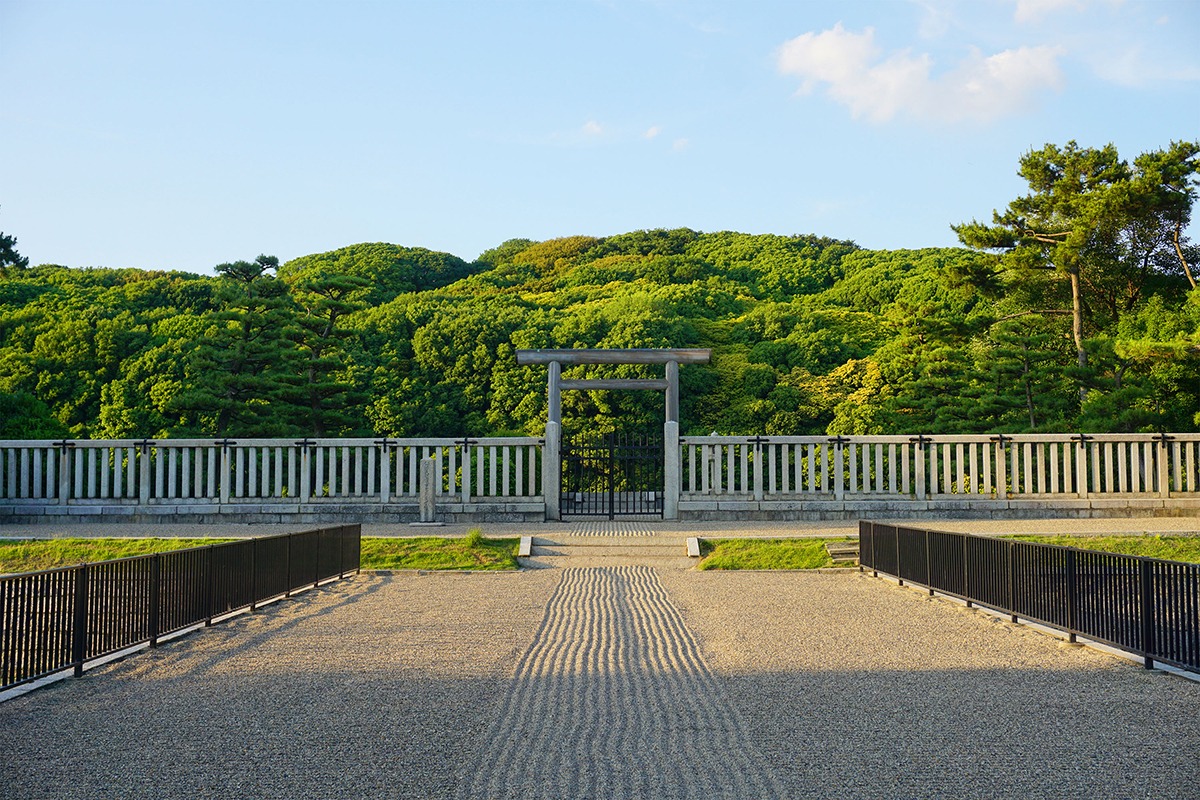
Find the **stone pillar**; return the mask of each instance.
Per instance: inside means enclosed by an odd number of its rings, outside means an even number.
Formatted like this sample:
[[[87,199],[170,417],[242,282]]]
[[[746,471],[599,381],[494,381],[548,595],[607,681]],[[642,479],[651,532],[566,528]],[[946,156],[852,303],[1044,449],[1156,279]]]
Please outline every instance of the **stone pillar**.
[[[420,522],[426,524],[436,522],[436,503],[435,498],[438,479],[435,460],[431,457],[423,459],[420,463],[419,496],[419,508]]]
[[[668,361],[665,366],[667,383],[666,396],[666,422],[678,422],[679,416],[679,363],[675,361]]]
[[[559,422],[548,420],[545,432],[545,443],[543,451],[543,490],[545,505],[545,517],[547,521],[561,521],[560,499],[562,479],[561,472],[561,426]]]
[[[556,361],[550,363],[548,367],[548,421],[561,425],[561,363]]]
[[[668,420],[664,425],[664,498],[663,515],[665,520],[677,520],[679,516],[679,504],[681,485],[681,458],[679,424],[676,420]]]
[[[665,366],[667,385],[665,402],[664,447],[664,520],[675,520],[679,518],[679,501],[681,490],[681,455],[679,439],[679,363],[675,361],[668,361]]]
[[[543,490],[545,506],[545,520],[550,521],[561,521],[560,501],[562,480],[561,469],[561,362],[553,361],[548,364],[548,420],[546,426],[543,454]]]

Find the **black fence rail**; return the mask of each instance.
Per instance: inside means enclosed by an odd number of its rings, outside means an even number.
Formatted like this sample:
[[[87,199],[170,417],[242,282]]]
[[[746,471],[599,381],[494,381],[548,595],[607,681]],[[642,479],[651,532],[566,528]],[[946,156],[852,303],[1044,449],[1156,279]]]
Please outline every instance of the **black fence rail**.
[[[1073,642],[1079,635],[1138,655],[1149,669],[1157,661],[1200,673],[1200,565],[1066,547],[865,522],[859,522],[860,566],[935,591],[1009,614],[1014,622],[1022,618],[1065,631]]]
[[[10,576],[0,578],[0,691],[72,668],[79,677],[88,661],[147,643],[154,647],[160,637],[256,605],[304,587],[360,570],[361,526],[356,524],[262,538],[250,539]]]

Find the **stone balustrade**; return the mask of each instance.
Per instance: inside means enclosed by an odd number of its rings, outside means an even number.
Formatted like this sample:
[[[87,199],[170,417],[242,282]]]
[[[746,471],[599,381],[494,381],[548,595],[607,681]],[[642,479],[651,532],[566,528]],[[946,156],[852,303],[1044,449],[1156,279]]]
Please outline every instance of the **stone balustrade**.
[[[132,518],[145,519],[300,522],[368,516],[381,521],[403,521],[417,513],[421,459],[434,461],[439,509],[448,516],[486,516],[501,519],[543,518],[541,440],[522,437],[470,439],[434,438],[408,439],[239,439],[0,441],[0,521],[46,517]]]
[[[774,517],[849,510],[907,516],[942,511],[954,513],[1013,511],[1089,512],[1105,509],[1172,509],[1175,513],[1200,514],[1200,434],[1025,434],[998,435],[742,437],[722,436],[683,437],[682,451],[680,511],[687,516],[719,516],[733,512],[761,512]]]
[[[0,441],[0,522],[52,521],[68,517],[86,520],[301,522],[362,521],[401,522],[417,520],[421,460],[433,460],[438,516],[446,520],[541,521],[557,508],[557,492],[544,492],[547,469],[546,440],[523,437],[485,438],[239,439]],[[861,516],[918,517],[941,513],[968,516],[1200,514],[1200,434],[1065,434],[882,436],[687,436],[665,456],[679,518],[837,519]]]

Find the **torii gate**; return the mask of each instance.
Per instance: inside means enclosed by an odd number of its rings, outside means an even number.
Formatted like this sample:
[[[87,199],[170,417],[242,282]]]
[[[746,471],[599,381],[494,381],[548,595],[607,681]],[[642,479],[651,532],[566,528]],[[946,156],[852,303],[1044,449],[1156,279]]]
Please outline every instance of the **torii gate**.
[[[543,493],[546,499],[546,519],[560,521],[561,453],[562,440],[561,419],[561,391],[566,390],[630,390],[647,389],[665,392],[663,518],[670,520],[678,519],[678,511],[681,471],[678,412],[679,408],[678,377],[680,364],[708,364],[711,359],[711,349],[566,349],[562,350],[516,350],[516,361],[522,365],[548,364],[548,417],[545,435],[546,445],[543,464]],[[562,379],[561,372],[563,364],[665,365],[665,379],[600,379],[584,380]]]

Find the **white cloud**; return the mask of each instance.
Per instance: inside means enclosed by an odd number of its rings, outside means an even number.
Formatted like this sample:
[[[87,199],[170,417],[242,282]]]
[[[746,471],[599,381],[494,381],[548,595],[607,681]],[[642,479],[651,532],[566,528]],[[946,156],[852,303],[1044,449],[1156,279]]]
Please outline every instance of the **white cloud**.
[[[581,128],[582,133],[587,136],[600,136],[604,134],[604,127],[598,122],[594,120],[589,120]]]
[[[943,37],[951,28],[954,16],[953,6],[943,0],[909,0],[920,8],[922,12],[918,28],[918,32],[921,37],[927,39],[937,39]]]
[[[1111,48],[1105,48],[1102,53],[1090,53],[1084,58],[1101,79],[1126,87],[1140,87],[1170,82],[1200,82],[1200,65],[1182,63],[1170,53],[1156,52],[1148,56],[1145,48],[1139,45],[1122,47],[1118,45]]]
[[[1047,15],[1065,9],[1080,11],[1085,10],[1087,3],[1082,0],[1016,0],[1014,15],[1015,21],[1019,23],[1031,23],[1038,22]]]
[[[656,138],[662,131],[662,127],[655,125],[647,129],[643,134],[643,138],[650,140]]]
[[[690,143],[688,138],[677,138],[672,143],[672,149],[677,152],[680,152],[687,149]]]
[[[933,58],[927,54],[915,54],[906,49],[886,54],[876,45],[872,27],[861,33],[848,32],[840,24],[820,33],[806,33],[785,43],[778,52],[777,63],[780,72],[801,78],[800,94],[811,93],[819,84],[826,84],[829,97],[850,109],[853,116],[883,123],[901,114],[932,122],[987,121],[1023,110],[1031,106],[1040,92],[1061,86],[1062,78],[1057,62],[1062,50],[1050,47],[1021,47],[986,56],[974,50],[962,61],[940,75],[933,76]]]

